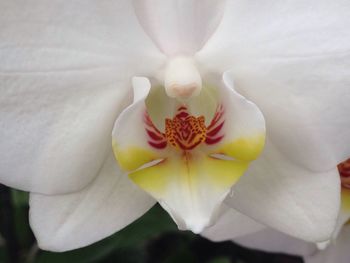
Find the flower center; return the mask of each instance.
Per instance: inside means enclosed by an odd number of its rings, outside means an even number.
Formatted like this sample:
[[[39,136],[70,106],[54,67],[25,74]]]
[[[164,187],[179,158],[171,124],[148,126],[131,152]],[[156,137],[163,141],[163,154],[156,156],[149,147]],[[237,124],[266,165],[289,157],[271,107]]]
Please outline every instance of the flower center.
[[[342,187],[349,189],[350,189],[350,159],[347,159],[349,160],[343,162],[338,165],[339,174],[340,174],[341,183]]]
[[[195,117],[188,114],[186,106],[181,106],[178,110],[178,112],[173,119],[165,119],[165,136],[168,142],[175,147],[184,150],[190,150],[194,148],[201,143],[206,140],[206,133],[207,129],[205,125],[205,120],[204,116]]]
[[[221,132],[224,124],[223,115],[224,111],[222,106],[219,106],[211,122],[207,127],[205,124],[205,117],[203,116],[196,117],[189,114],[186,106],[180,106],[177,111],[176,115],[172,119],[168,118],[165,119],[165,133],[160,132],[153,123],[147,112],[145,114],[145,129],[149,138],[148,142],[150,146],[159,149],[164,149],[168,144],[180,150],[187,151],[192,150],[204,142],[208,145],[217,144],[224,136]]]

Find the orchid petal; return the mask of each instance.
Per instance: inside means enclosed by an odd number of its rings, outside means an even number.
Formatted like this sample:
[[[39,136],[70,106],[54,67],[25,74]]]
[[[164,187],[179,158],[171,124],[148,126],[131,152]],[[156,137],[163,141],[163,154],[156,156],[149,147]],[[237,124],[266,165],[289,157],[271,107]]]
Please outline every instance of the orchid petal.
[[[323,172],[313,171],[296,164],[287,158],[273,142],[267,136],[266,146],[261,156],[255,161],[251,165],[247,172],[235,186],[234,189],[235,193],[234,198],[228,197],[226,200],[226,204],[232,207],[263,224],[271,227],[295,237],[312,242],[319,242],[328,240],[331,236],[335,226],[340,204],[340,187],[339,174],[336,168]]]
[[[325,241],[331,236],[335,223],[339,201],[339,189],[338,174],[335,168],[338,163],[350,155],[349,145],[350,121],[345,115],[350,109],[349,99],[350,93],[348,88],[350,83],[349,75],[346,69],[349,68],[349,36],[348,32],[349,16],[349,5],[347,1],[334,2],[330,1],[313,1],[309,2],[291,1],[284,3],[273,2],[263,6],[245,1],[229,2],[238,8],[229,8],[217,32],[198,55],[197,59],[206,65],[206,70],[222,71],[230,67],[235,80],[237,91],[255,103],[262,111],[266,120],[268,142],[262,157],[254,163],[249,171],[235,187],[236,193],[235,198],[228,201],[235,208],[257,220],[281,231],[309,241]],[[251,27],[257,34],[249,34]],[[272,18],[271,10],[276,14]],[[308,21],[306,30],[304,21]],[[260,12],[254,12],[255,7]],[[262,13],[261,8],[267,8]]]
[[[270,228],[266,228],[262,230],[251,234],[250,234],[236,238],[235,237],[233,241],[247,248],[256,249],[269,252],[291,254],[291,255],[308,256],[314,254],[317,250],[317,246],[313,243],[306,242],[302,240],[294,238]]]
[[[264,114],[271,139],[293,161],[311,169],[328,170],[334,167],[350,155],[350,136],[350,120],[345,114],[350,111],[350,89],[350,76],[347,70],[350,66],[349,52],[350,35],[348,30],[350,5],[348,1],[289,1],[282,3],[271,1],[264,5],[243,1],[232,1],[217,32],[198,55],[198,59],[208,71],[218,72],[231,68],[237,91],[255,103]]]
[[[349,257],[350,235],[350,226],[346,225],[348,226],[343,227],[342,231],[341,231],[339,236],[336,241],[332,244],[331,244],[325,249],[319,252],[312,256],[306,257],[304,257],[304,262],[307,263],[345,263],[349,262]]]
[[[227,1],[225,13],[219,26],[212,37],[201,51],[198,57],[203,58],[208,67],[216,71],[222,72],[228,69],[249,61],[253,64],[259,59],[264,58],[268,60],[277,59],[281,61],[286,60],[313,59],[322,57],[330,59],[347,55],[349,51],[350,34],[348,29],[350,6],[348,0],[313,0],[305,1],[299,0],[295,1],[291,0],[282,2],[270,0],[266,1],[262,4],[257,2],[238,0],[236,1]],[[265,67],[259,67],[262,71]]]
[[[140,71],[145,74],[153,73],[163,61],[164,57],[148,38],[139,25],[130,1],[121,0],[96,4],[96,1],[76,1],[68,3],[61,1],[28,1],[0,1],[0,23],[2,27],[0,34],[0,84],[2,89],[0,99],[0,138],[0,181],[5,184],[23,190],[48,194],[60,194],[79,190],[88,184],[96,175],[101,167],[110,145],[110,134],[115,120],[120,110],[130,102],[128,89],[130,74]],[[140,58],[147,63],[139,63]]]
[[[342,184],[341,195],[341,208],[333,234],[331,239],[317,244],[304,241],[287,235],[270,228],[265,228],[251,234],[247,231],[247,235],[242,236],[238,236],[239,231],[235,226],[228,218],[228,213],[224,214],[223,218],[226,216],[226,223],[222,224],[225,220],[222,220],[217,224],[212,227],[212,231],[204,235],[212,239],[220,241],[222,240],[232,239],[241,245],[252,248],[277,253],[283,253],[307,256],[317,253],[317,249],[324,250],[329,246],[333,246],[338,243],[336,240],[343,227],[350,220],[350,191],[347,187],[349,172],[349,161],[341,163],[338,167]],[[243,220],[245,216],[236,212],[235,213],[236,218],[240,216]]]
[[[72,192],[84,187],[97,175],[110,148],[110,135],[113,123],[129,96],[126,84],[115,78],[113,69],[108,70],[91,70],[73,73],[64,72],[60,73],[24,74],[4,74],[0,76],[0,85],[5,88],[0,99],[1,110],[0,121],[1,126],[0,133],[1,138],[0,164],[1,170],[0,179],[2,183],[24,190],[48,194]]]
[[[73,194],[47,196],[39,194],[31,194],[30,199],[30,223],[38,242],[40,248],[52,251],[64,251],[74,249],[88,245],[110,235],[126,226],[142,215],[155,204],[155,200],[139,189],[129,180],[127,176],[121,172],[115,161],[113,154],[111,152],[105,162],[98,177],[87,187],[81,191]]]
[[[258,223],[252,219],[242,214],[235,210],[230,208],[223,204],[223,213],[215,223],[215,224],[207,229],[201,233],[201,235],[215,242],[231,240],[231,239],[252,234],[258,232],[266,227]]]
[[[229,192],[231,187],[247,169],[249,162],[256,158],[261,151],[263,146],[265,129],[264,120],[260,112],[256,106],[235,92],[228,80],[220,84],[224,87],[218,88],[220,95],[216,115],[206,125],[204,116],[193,116],[189,109],[193,108],[191,102],[188,106],[174,99],[171,104],[159,99],[160,94],[157,88],[155,93],[149,91],[151,84],[146,78],[135,78],[133,82],[135,93],[134,103],[121,113],[115,124],[113,131],[113,146],[116,158],[122,168],[129,172],[129,177],[139,186],[154,197],[170,214],[181,229],[189,229],[197,233],[212,224],[219,212],[221,203]],[[178,110],[169,118],[164,118],[165,129],[156,126],[152,120],[152,116],[157,116],[158,120],[166,113],[174,112],[174,108]],[[161,107],[156,103],[146,103],[152,101],[162,101]],[[241,147],[243,154],[238,154],[236,147]],[[165,105],[169,105],[169,110],[161,110]],[[152,108],[157,110],[151,115]],[[143,96],[135,92],[142,91]]]
[[[144,1],[142,0],[135,0],[134,3],[136,13],[140,21],[140,23],[159,49],[168,55],[192,55],[202,47],[211,36],[219,24],[223,15],[226,1],[224,0],[213,1],[209,0],[179,0],[173,1],[151,0]]]
[[[324,171],[332,168],[350,156],[350,136],[350,120],[345,114],[350,111],[350,92],[349,88],[350,78],[346,70],[350,65],[350,56],[343,56],[331,59],[321,58],[279,61],[273,60],[256,62],[250,69],[243,69],[236,74],[232,71],[236,81],[236,89],[243,95],[256,103],[264,114],[271,139],[276,146],[294,162],[311,170]],[[266,94],[273,96],[273,102],[269,96]]]
[[[154,66],[162,55],[148,38],[139,25],[132,4],[129,0],[123,0],[100,2],[80,0],[68,3],[61,0],[56,0],[48,2],[44,0],[32,1],[19,0],[15,2],[4,1],[0,2],[0,23],[2,27],[0,34],[0,55],[1,61],[0,68],[1,72],[28,72],[89,69],[95,67],[118,66],[121,71],[119,76],[134,74],[139,71],[146,74],[154,71]],[[140,59],[148,63],[138,63]],[[129,72],[131,67],[134,72]]]

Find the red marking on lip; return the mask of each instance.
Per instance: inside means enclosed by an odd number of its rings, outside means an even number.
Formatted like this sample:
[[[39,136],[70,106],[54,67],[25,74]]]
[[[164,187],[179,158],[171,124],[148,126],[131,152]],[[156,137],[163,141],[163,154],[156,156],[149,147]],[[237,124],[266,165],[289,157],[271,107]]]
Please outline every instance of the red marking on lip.
[[[222,121],[219,125],[211,130],[212,131],[207,132],[207,136],[214,136],[218,134],[222,128],[224,124],[224,121]]]
[[[181,112],[177,114],[176,117],[179,118],[185,118],[190,115],[186,112]]]
[[[157,149],[163,149],[167,146],[167,142],[165,136],[164,138],[164,134],[159,131],[155,126],[149,116],[147,112],[145,112],[144,117],[144,121],[146,126],[145,129],[149,137],[148,144],[153,147]]]
[[[159,143],[151,142],[153,141],[148,141],[149,145],[150,145],[158,149],[163,149],[167,146],[167,142],[165,141]]]
[[[213,118],[210,124],[207,128],[209,130],[210,130],[218,123],[220,119],[222,119],[224,113],[224,109],[222,105],[219,105],[217,109]]]
[[[219,136],[221,137],[213,138],[209,138],[209,137],[205,139],[206,144],[210,145],[215,144],[219,142],[220,142],[223,137],[224,136]]]
[[[224,109],[222,105],[220,105],[217,110],[210,124],[207,129],[206,140],[205,139],[206,144],[211,145],[215,144],[221,141],[224,136],[225,135],[220,134],[220,132],[224,126],[225,120],[223,120],[224,113]]]
[[[350,157],[349,159],[343,162],[338,165],[338,170],[340,175],[341,183],[342,187],[349,189],[350,189]]]
[[[158,141],[160,140],[164,140],[164,136],[163,138],[162,134],[158,134],[154,132],[147,129],[146,128],[147,133],[151,139]]]
[[[224,113],[223,107],[221,104],[217,109],[213,118],[208,127],[205,124],[205,117],[203,116],[196,117],[189,114],[186,106],[180,106],[172,119],[169,118],[165,119],[165,133],[160,132],[155,126],[147,112],[145,112],[144,119],[146,131],[149,138],[148,143],[151,146],[157,149],[164,149],[169,144],[179,149],[186,151],[192,150],[204,142],[209,145],[212,145],[220,142],[224,135],[220,133],[224,125],[223,115]]]

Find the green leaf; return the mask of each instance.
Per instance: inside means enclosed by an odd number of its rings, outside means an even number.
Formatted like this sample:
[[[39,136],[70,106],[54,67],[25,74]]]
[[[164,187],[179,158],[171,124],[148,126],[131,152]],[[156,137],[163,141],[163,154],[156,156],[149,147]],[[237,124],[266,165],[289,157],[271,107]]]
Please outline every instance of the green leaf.
[[[12,189],[11,194],[12,201],[14,206],[20,207],[19,206],[23,207],[27,207],[28,206],[29,198],[29,193],[27,192],[16,190]]]
[[[5,248],[5,246],[0,246],[0,262],[8,262],[8,259],[7,254]]]
[[[11,197],[13,208],[13,212],[16,235],[18,241],[21,248],[25,249],[29,248],[32,244],[33,240],[32,233],[29,224],[28,217],[29,203],[28,205],[29,199],[29,193],[17,190],[11,189]]]

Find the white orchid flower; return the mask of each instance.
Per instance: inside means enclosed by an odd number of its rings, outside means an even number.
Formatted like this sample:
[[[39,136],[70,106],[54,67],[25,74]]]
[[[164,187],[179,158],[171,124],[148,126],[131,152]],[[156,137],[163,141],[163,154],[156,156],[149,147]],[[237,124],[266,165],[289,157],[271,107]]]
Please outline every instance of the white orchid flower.
[[[181,229],[189,229],[197,233],[213,224],[221,213],[235,213],[235,209],[263,224],[305,240],[315,242],[329,239],[335,225],[339,201],[339,180],[335,165],[349,155],[350,131],[349,76],[349,2],[344,0],[278,1],[253,2],[249,1],[165,0],[133,1],[122,0],[108,1],[2,1],[0,5],[0,104],[1,110],[0,181],[6,185],[30,192],[30,223],[42,249],[62,251],[88,245],[119,230],[140,216],[158,201],[169,213]],[[252,231],[241,225],[242,232]]]
[[[349,250],[350,240],[350,228],[349,224],[350,216],[350,186],[349,182],[350,176],[350,159],[339,164],[338,167],[340,174],[342,188],[341,189],[341,197],[342,203],[337,222],[337,225],[330,240],[319,243],[306,242],[300,239],[294,238],[270,228],[264,227],[255,222],[250,221],[253,227],[251,233],[239,236],[238,230],[234,232],[235,237],[233,241],[247,247],[272,252],[284,253],[294,255],[298,255],[303,257],[305,263],[348,263],[350,254]],[[213,229],[219,226],[214,226],[207,234],[207,238],[213,238],[218,240],[217,235],[215,237]],[[240,219],[243,221],[245,215],[240,215]],[[224,235],[222,234],[220,240],[225,240]],[[223,219],[221,219],[221,229],[223,225]],[[227,232],[232,234],[233,230]],[[228,229],[231,226],[225,225]],[[254,228],[256,232],[253,233]]]

